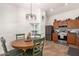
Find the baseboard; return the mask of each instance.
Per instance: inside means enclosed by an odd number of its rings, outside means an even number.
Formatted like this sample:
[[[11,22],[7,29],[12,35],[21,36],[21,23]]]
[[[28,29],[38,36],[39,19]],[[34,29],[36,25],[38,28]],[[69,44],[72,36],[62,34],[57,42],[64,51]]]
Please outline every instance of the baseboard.
[[[5,54],[0,54],[0,56],[5,56]]]

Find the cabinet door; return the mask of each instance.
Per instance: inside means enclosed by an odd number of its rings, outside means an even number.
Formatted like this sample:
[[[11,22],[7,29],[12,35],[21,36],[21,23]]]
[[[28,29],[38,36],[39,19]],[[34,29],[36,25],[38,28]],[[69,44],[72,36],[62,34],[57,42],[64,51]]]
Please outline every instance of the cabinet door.
[[[76,42],[76,44],[79,48],[79,38],[77,36]]]
[[[67,43],[70,44],[74,44],[75,46],[76,42],[76,35],[74,34],[68,33],[67,38]]]
[[[68,20],[67,22],[67,26],[69,29],[73,29],[77,28],[76,21],[77,20]]]
[[[56,42],[58,41],[58,34],[56,33],[52,33],[52,39],[55,43]]]
[[[76,23],[78,29],[79,27],[79,20],[76,20],[77,25]]]
[[[59,28],[59,21],[55,21],[53,24],[54,28],[55,29]]]
[[[67,26],[67,20],[63,21],[61,21],[59,22],[59,26]]]

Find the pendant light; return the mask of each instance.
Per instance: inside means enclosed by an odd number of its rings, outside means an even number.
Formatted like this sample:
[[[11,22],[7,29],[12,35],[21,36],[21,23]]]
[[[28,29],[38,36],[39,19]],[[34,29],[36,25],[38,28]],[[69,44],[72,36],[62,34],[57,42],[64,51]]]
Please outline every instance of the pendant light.
[[[31,20],[35,20],[36,19],[36,15],[32,13],[32,2],[30,5],[30,13],[28,14],[26,14],[26,19]]]

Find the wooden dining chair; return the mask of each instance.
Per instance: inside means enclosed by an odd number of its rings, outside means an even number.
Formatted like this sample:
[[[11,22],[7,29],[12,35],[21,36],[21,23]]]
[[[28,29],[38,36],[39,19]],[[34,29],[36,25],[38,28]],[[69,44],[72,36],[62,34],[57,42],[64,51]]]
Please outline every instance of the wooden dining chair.
[[[16,39],[25,39],[25,34],[16,34]]]
[[[2,37],[0,38],[2,45],[2,46],[4,53],[5,56],[17,56],[21,55],[21,52],[15,49],[10,51],[7,50],[6,44],[6,40]]]
[[[4,54],[7,55],[8,51],[7,52],[6,42],[4,38],[2,36],[1,39],[0,39],[2,43],[3,51],[4,49]]]
[[[34,45],[33,50],[33,56],[42,56],[43,54],[44,41],[43,38],[39,38],[41,39],[37,39],[33,40]]]
[[[41,34],[35,34],[36,39],[37,38],[41,38]]]

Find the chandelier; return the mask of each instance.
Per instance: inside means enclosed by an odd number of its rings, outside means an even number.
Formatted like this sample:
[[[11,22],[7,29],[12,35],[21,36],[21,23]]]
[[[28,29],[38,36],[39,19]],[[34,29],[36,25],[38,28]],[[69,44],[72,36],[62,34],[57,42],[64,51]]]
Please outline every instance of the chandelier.
[[[30,13],[28,14],[26,14],[26,19],[31,20],[29,19],[34,20],[36,19],[36,15],[32,13],[32,2],[30,5]]]

